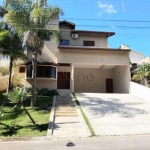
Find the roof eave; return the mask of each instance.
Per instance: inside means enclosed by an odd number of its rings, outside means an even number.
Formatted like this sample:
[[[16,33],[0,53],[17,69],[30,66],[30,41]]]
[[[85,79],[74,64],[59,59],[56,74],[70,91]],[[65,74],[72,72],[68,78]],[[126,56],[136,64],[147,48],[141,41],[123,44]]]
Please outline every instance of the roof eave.
[[[122,48],[122,50],[113,48],[107,48],[95,47],[91,47],[81,46],[83,47],[79,46],[64,46],[60,45],[59,44],[58,49],[62,50],[60,49],[65,49],[78,50],[93,50],[106,51],[120,52],[130,52],[131,50],[132,49],[127,49],[123,50]]]

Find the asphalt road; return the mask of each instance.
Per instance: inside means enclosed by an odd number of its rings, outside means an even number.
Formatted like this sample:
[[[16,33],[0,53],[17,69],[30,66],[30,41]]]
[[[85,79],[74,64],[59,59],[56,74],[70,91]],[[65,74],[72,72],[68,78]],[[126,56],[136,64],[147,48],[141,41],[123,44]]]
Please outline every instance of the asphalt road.
[[[76,139],[54,139],[44,140],[24,141],[4,142],[0,142],[0,150],[150,150],[150,136],[126,136],[122,137],[116,136],[112,136],[114,137],[96,137],[92,138]]]

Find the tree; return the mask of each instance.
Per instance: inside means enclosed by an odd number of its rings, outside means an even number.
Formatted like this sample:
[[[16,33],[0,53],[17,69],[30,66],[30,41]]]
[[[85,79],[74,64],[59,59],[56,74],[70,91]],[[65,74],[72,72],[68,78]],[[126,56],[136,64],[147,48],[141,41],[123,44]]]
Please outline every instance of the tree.
[[[47,6],[47,0],[37,0],[33,3],[32,0],[24,0],[26,1],[20,0],[14,0],[13,2],[10,0],[5,0],[5,8],[7,9],[8,13],[4,15],[4,20],[14,27],[21,35],[24,33],[23,39],[24,37],[23,47],[25,47],[29,50],[32,51],[32,92],[31,107],[35,106],[36,104],[36,75],[37,57],[37,53],[41,51],[44,45],[44,41],[43,41],[42,37],[48,34],[52,35],[58,41],[59,41],[61,36],[58,28],[49,25],[50,20],[57,17],[59,14],[63,14],[63,11],[58,7]]]
[[[15,89],[8,94],[8,98],[11,102],[12,103],[16,105],[12,108],[18,107],[16,106],[20,104],[21,104],[22,107],[25,112],[28,116],[30,120],[31,120],[34,125],[35,123],[35,122],[33,118],[32,118],[30,114],[25,107],[23,103],[23,101],[27,99],[28,94],[24,89],[20,88],[17,88]]]
[[[22,42],[20,38],[14,29],[6,24],[1,24],[0,39],[0,53],[4,55],[8,55],[10,59],[9,70],[9,77],[8,82],[7,93],[9,93],[11,88],[11,84],[12,70],[14,60],[18,59],[19,58],[25,59],[26,57],[24,53],[23,54]]]
[[[148,82],[150,86],[150,64],[145,64],[141,66],[136,70],[138,71],[135,71],[134,76],[133,74],[132,80],[139,81],[139,80],[146,79]]]

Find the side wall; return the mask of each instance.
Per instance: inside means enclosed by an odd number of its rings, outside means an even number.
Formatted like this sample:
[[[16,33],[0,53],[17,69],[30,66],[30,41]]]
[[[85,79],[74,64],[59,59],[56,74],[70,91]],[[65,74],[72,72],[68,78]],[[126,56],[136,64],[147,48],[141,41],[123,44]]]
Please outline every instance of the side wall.
[[[129,86],[130,78],[130,74],[128,66],[116,66],[113,70],[113,83],[114,83],[113,85],[114,93],[129,93]]]
[[[130,92],[131,94],[146,100],[150,101],[150,88],[143,86],[133,82],[130,82]]]

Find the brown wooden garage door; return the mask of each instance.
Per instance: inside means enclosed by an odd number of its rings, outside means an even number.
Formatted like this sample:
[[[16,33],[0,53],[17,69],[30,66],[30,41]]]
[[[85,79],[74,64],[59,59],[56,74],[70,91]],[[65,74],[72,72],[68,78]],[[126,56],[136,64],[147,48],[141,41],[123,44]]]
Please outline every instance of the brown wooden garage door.
[[[57,89],[70,89],[70,72],[58,72],[57,81]]]

